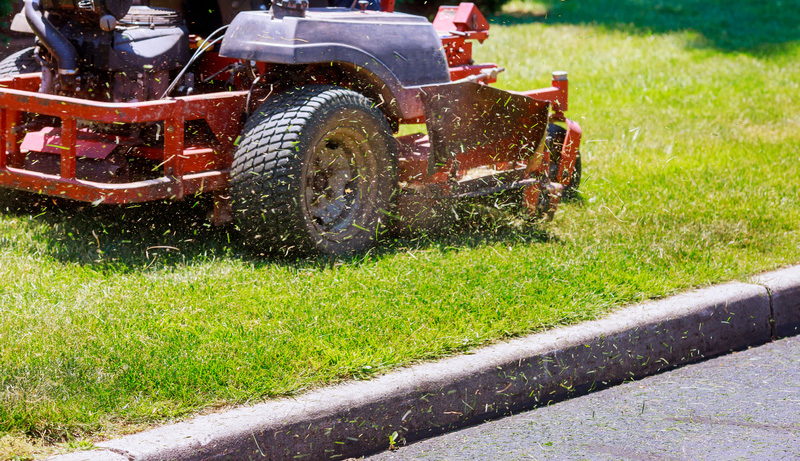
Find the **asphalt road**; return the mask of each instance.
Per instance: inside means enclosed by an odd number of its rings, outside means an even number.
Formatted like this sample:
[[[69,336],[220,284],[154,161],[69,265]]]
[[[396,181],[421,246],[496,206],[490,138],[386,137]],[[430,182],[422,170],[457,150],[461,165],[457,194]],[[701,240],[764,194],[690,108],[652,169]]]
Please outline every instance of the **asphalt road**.
[[[520,414],[405,446],[396,451],[379,454],[369,459],[382,460],[538,460],[542,459],[573,460],[800,460],[800,335],[741,352],[735,353]]]

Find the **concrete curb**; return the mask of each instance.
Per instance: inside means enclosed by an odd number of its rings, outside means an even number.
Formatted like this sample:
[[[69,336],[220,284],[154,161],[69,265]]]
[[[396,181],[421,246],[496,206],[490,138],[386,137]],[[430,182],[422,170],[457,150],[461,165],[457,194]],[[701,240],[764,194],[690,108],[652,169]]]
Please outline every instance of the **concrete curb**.
[[[756,284],[730,283],[680,294],[669,298],[625,308],[602,319],[521,338],[477,350],[473,353],[410,367],[369,381],[343,384],[299,396],[205,416],[98,444],[99,450],[62,455],[50,459],[62,461],[93,460],[305,459],[339,459],[387,449],[390,436],[397,431],[397,439],[413,440],[458,427],[570,397],[578,393],[649,375],[669,368],[768,342],[777,334],[797,332],[800,327],[800,266],[756,277]]]
[[[800,265],[790,268],[768,273],[755,278],[754,282],[765,287],[769,290],[773,314],[773,336],[778,337],[792,336],[800,333]]]

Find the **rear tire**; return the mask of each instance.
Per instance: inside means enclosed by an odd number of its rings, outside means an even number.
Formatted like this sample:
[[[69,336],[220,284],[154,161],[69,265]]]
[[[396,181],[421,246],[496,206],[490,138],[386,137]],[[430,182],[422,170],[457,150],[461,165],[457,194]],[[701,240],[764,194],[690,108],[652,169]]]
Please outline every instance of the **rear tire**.
[[[3,78],[28,73],[41,72],[41,66],[36,60],[33,47],[29,47],[8,56],[0,62],[0,78]]]
[[[371,247],[386,228],[391,196],[396,184],[396,144],[386,118],[366,97],[350,90],[329,86],[307,86],[284,92],[266,102],[247,121],[232,163],[231,188],[235,221],[249,244],[254,244],[259,251],[284,253],[316,251],[324,254],[341,255],[359,252]]]
[[[545,144],[550,152],[550,175],[551,181],[555,180],[558,170],[561,152],[562,152],[567,130],[557,125],[551,123],[548,126]],[[564,186],[563,195],[566,198],[574,198],[577,194],[577,190],[580,185],[582,172],[581,157],[580,151],[578,151],[575,163],[574,171],[568,183]]]

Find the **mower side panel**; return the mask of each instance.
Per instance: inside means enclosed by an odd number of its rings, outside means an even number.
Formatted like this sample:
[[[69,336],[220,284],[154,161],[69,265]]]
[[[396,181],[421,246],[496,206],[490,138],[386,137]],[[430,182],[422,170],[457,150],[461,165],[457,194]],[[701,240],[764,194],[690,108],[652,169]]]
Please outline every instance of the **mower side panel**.
[[[286,16],[281,19],[274,18],[270,12],[242,12],[234,19],[223,40],[220,54],[226,57],[279,64],[348,63],[364,68],[381,80],[397,100],[402,114],[407,118],[419,117],[421,106],[413,103],[419,92],[418,87],[449,82],[450,74],[442,43],[431,23],[422,17],[399,13],[368,11],[364,13],[343,8],[309,9],[305,17]]]
[[[549,117],[550,103],[515,94],[477,83],[466,82],[425,87],[422,97],[426,112],[426,122],[433,152],[428,161],[428,174],[432,174],[464,152],[491,152],[492,161],[525,161],[536,152],[543,141]]]

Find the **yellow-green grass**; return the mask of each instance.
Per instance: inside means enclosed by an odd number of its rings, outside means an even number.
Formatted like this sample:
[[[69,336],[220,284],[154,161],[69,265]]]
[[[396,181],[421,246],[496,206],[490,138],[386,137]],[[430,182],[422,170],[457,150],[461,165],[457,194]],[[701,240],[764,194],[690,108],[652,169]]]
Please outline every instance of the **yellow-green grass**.
[[[50,200],[10,208],[0,216],[0,458],[22,457],[89,446],[93,441],[205,410],[259,401],[346,379],[362,379],[397,366],[451,354],[504,338],[594,318],[625,304],[737,278],[800,261],[799,239],[800,121],[800,14],[796,2],[759,2],[758,9],[743,1],[578,1],[536,2],[547,10],[546,16],[519,8],[493,19],[492,38],[477,49],[477,60],[497,62],[507,68],[498,85],[514,90],[547,86],[551,70],[570,71],[570,116],[582,123],[584,179],[579,200],[564,205],[546,228],[523,222],[524,213],[503,198],[457,207],[458,223],[449,234],[384,241],[379,249],[355,258],[295,260],[255,256],[227,229],[211,229],[204,220],[203,203],[159,204],[127,208],[77,207]]]

